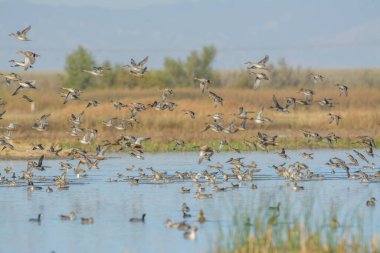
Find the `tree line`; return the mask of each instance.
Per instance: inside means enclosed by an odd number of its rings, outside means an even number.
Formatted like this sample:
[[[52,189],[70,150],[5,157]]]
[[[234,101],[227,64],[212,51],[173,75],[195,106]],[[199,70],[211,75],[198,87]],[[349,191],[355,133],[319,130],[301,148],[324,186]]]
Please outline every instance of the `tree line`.
[[[96,62],[90,51],[80,46],[66,57],[65,66],[65,74],[59,77],[61,84],[66,86],[83,89],[89,88],[124,87],[132,88],[137,87],[147,88],[152,87],[192,87],[196,85],[193,79],[194,76],[212,80],[214,87],[232,87],[247,88],[252,86],[254,80],[243,67],[239,70],[222,71],[213,69],[213,64],[217,54],[217,50],[213,45],[203,47],[200,51],[192,50],[185,60],[166,57],[164,60],[163,68],[159,70],[148,70],[148,73],[143,78],[139,78],[129,75],[128,71],[120,65],[114,65],[107,60],[100,64]],[[287,64],[284,57],[273,64],[269,64],[269,81],[263,81],[263,87],[268,86],[273,88],[284,87],[302,87],[314,85],[309,75],[316,72],[311,69],[298,67],[292,67]],[[335,85],[336,83],[349,82],[349,85],[356,86],[380,86],[380,71],[368,69],[369,70],[341,71],[327,71],[319,70],[328,74],[324,85]],[[95,66],[101,66],[106,69],[102,77],[95,77],[88,73],[83,72],[83,70],[90,70]]]

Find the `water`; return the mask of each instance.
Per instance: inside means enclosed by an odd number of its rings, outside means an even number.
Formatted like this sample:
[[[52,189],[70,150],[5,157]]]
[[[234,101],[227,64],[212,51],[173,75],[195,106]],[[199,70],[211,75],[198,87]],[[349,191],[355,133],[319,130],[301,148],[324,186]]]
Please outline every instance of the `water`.
[[[100,170],[88,170],[88,177],[77,179],[71,170],[68,175],[71,183],[69,190],[57,190],[51,180],[60,174],[58,160],[46,160],[44,164],[52,167],[44,171],[36,171],[34,175],[48,177],[48,182],[38,182],[34,184],[45,188],[41,191],[28,192],[25,184],[11,187],[0,184],[0,252],[123,252],[208,252],[215,243],[221,230],[228,231],[235,213],[247,213],[254,218],[254,213],[281,202],[282,207],[287,207],[293,216],[306,213],[308,208],[313,210],[310,220],[314,225],[323,229],[329,223],[322,218],[336,210],[340,223],[354,230],[359,228],[356,220],[360,219],[360,225],[365,227],[365,237],[369,238],[374,234],[380,234],[380,219],[376,218],[380,204],[373,208],[366,207],[365,202],[373,196],[380,200],[380,181],[371,181],[367,184],[363,184],[358,180],[347,180],[345,171],[336,168],[336,174],[331,174],[331,169],[323,164],[335,155],[347,161],[346,151],[326,150],[314,151],[314,160],[306,160],[299,155],[303,150],[287,152],[292,159],[285,160],[272,153],[219,153],[212,156],[212,161],[197,165],[198,153],[184,153],[146,154],[145,160],[139,160],[123,154],[111,154],[112,158],[100,162]],[[153,183],[149,180],[141,180],[138,186],[122,180],[113,183],[117,173],[138,177],[137,167],[146,168],[152,166],[159,171],[167,171],[168,175],[174,175],[176,171],[204,171],[209,164],[223,163],[225,172],[229,167],[224,162],[231,157],[245,157],[244,162],[256,161],[261,171],[255,174],[253,183],[259,187],[256,191],[251,189],[251,182],[244,183],[239,189],[232,189],[230,183],[217,180],[220,186],[231,187],[225,192],[216,192],[206,183],[206,192],[214,194],[212,199],[198,199],[194,198],[195,188],[191,181],[168,183]],[[324,181],[312,180],[299,182],[306,189],[295,193],[285,180],[276,175],[271,165],[277,165],[284,162],[291,163],[297,160],[306,163],[314,173],[319,173],[326,177]],[[186,219],[188,223],[198,226],[197,240],[192,241],[183,239],[183,232],[165,227],[164,222],[169,218],[175,222],[182,221],[181,205],[185,201],[191,209],[191,218]],[[1,161],[1,169],[11,165],[18,176],[26,167],[26,161]],[[59,214],[69,214],[70,210],[77,212],[77,219],[73,221],[60,221]],[[145,223],[129,223],[130,217],[140,217],[143,212],[147,214]],[[201,208],[205,211],[207,222],[203,224],[197,223],[197,216]],[[82,225],[78,217],[94,217],[94,223],[90,225]],[[36,218],[39,212],[43,214],[41,225],[29,222],[29,218]],[[191,189],[191,193],[187,194],[180,193],[181,185]],[[55,192],[49,193],[45,192],[47,184],[51,186]],[[133,163],[137,168],[133,171],[126,171]],[[378,164],[380,159],[376,157],[370,161]],[[151,176],[151,171],[144,171]],[[371,175],[374,171],[366,171]],[[235,178],[231,182],[238,183]],[[361,165],[366,164],[359,160]]]

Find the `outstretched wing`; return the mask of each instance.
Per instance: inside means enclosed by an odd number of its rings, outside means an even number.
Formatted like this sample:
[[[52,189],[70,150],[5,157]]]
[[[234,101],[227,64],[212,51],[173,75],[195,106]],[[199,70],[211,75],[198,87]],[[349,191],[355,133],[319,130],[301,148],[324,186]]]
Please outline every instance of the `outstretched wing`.
[[[131,62],[130,60],[132,66],[137,66],[137,64],[133,58],[131,58]]]
[[[31,28],[31,25],[29,25],[29,26],[22,30],[21,33],[21,34],[25,34],[29,32]]]
[[[269,56],[268,55],[264,55],[266,56],[257,63],[260,64],[265,65],[269,59]]]
[[[21,89],[23,89],[22,85],[21,87],[20,85],[14,92],[12,95],[13,96],[17,95]]]
[[[280,107],[280,106],[274,94],[273,97],[274,98],[272,98],[275,105],[275,107]]]
[[[39,167],[42,166],[43,161],[44,157],[44,155],[41,155],[40,159],[39,157],[38,165]]]
[[[138,63],[138,66],[142,67],[143,66],[146,64],[149,58],[147,55],[145,58]]]

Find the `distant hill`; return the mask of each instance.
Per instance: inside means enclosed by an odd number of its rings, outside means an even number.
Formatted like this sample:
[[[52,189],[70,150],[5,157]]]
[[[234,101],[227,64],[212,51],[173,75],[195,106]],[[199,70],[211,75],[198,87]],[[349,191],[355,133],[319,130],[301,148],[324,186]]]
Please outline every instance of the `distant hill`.
[[[380,67],[380,19],[377,14],[380,4],[376,1],[362,1],[360,6],[356,3],[348,3],[342,9],[332,8],[329,1],[284,1],[264,0],[259,2],[247,0],[232,1],[228,0],[213,0],[158,6],[153,6],[135,10],[114,10],[97,7],[77,7],[40,5],[19,1],[12,1],[1,3],[0,14],[0,69],[9,70],[8,59],[19,58],[15,51],[29,49],[41,54],[35,67],[42,70],[59,70],[63,69],[65,56],[79,45],[91,50],[98,62],[108,59],[113,63],[126,64],[131,57],[139,59],[149,54],[149,68],[161,68],[165,56],[177,57],[186,57],[191,49],[199,49],[203,46],[213,44],[218,48],[218,56],[215,64],[215,68],[234,69],[243,67],[243,62],[249,59],[256,60],[269,53],[272,63],[283,56],[293,65],[309,67]],[[31,42],[22,42],[8,36],[9,33],[21,29],[29,24],[33,26],[30,34]]]

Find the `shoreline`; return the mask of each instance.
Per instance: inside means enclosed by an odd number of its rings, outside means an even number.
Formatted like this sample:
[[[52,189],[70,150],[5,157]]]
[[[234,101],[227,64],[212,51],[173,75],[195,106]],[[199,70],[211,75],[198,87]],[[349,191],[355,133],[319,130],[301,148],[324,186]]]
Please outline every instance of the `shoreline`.
[[[45,159],[51,160],[72,159],[72,157],[67,155],[73,148],[76,148],[86,150],[90,156],[95,156],[96,145],[85,146],[83,145],[76,145],[73,143],[66,143],[60,155],[58,157],[47,149],[43,151],[21,150],[8,150],[0,152],[0,161],[11,160],[33,160],[38,159],[41,155],[45,155]],[[277,151],[284,147],[286,150],[345,150],[356,149],[363,150],[363,145],[352,143],[350,139],[342,139],[330,147],[328,143],[322,142],[312,142],[308,143],[305,141],[290,141],[286,139],[278,140],[278,144],[275,148],[271,147],[267,148],[269,153]],[[198,143],[188,143],[186,146],[174,149],[175,145],[173,144],[165,144],[153,142],[147,142],[144,148],[144,153],[156,154],[161,153],[199,152],[198,148],[194,146],[205,145]],[[266,150],[249,148],[241,141],[230,141],[228,146],[225,147],[219,152],[217,150],[219,144],[219,140],[212,140],[206,143],[214,149],[215,153],[232,153],[238,154],[240,153],[233,149],[237,149],[241,152],[245,153],[252,152],[267,152]],[[129,150],[126,149],[122,151],[116,151],[117,149],[112,148],[106,153],[105,157],[107,160],[107,154],[128,154]],[[376,140],[377,145],[380,141],[380,140]]]

